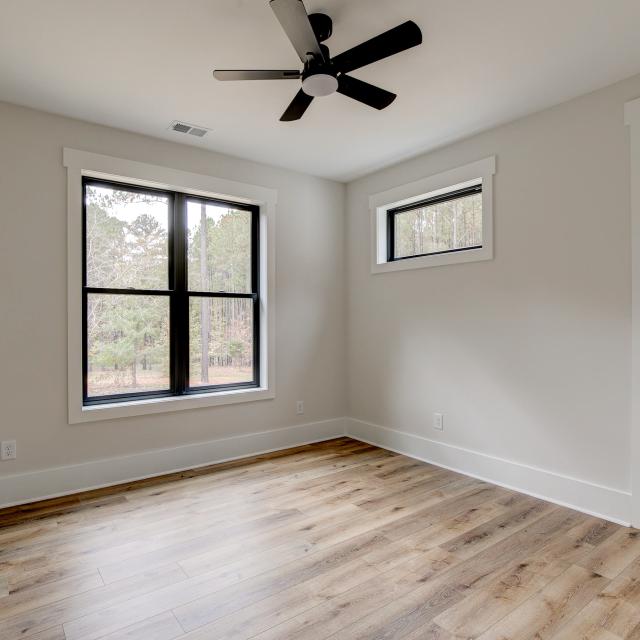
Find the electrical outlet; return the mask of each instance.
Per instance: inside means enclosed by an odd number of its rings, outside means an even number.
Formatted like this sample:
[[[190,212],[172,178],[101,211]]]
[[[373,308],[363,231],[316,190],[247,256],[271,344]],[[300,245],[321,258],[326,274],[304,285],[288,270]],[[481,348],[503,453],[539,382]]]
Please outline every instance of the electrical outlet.
[[[16,440],[10,441],[2,441],[0,447],[1,447],[0,451],[2,460],[10,460],[16,458],[17,453]]]
[[[301,399],[296,402],[296,412],[299,416],[300,415],[304,414],[304,403]]]
[[[434,413],[433,416],[433,427],[435,430],[442,431],[444,430],[444,414],[440,413]]]

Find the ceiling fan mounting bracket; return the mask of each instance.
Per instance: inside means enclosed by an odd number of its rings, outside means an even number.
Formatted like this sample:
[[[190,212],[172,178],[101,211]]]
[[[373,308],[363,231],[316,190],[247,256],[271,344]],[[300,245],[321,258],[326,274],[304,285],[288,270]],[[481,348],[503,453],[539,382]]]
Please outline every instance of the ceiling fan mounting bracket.
[[[318,42],[322,42],[330,38],[332,34],[332,19],[327,14],[319,13],[311,13],[308,17]]]

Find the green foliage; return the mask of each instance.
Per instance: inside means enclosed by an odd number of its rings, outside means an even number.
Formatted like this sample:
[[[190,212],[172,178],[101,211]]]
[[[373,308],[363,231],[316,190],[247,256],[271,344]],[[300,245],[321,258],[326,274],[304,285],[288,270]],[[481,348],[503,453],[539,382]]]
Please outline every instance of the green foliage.
[[[251,288],[251,213],[243,211],[231,211],[224,214],[217,221],[211,216],[207,216],[205,224],[206,238],[206,277],[202,278],[201,259],[201,240],[202,226],[200,223],[189,236],[188,269],[188,280],[190,291],[201,291],[249,292]]]

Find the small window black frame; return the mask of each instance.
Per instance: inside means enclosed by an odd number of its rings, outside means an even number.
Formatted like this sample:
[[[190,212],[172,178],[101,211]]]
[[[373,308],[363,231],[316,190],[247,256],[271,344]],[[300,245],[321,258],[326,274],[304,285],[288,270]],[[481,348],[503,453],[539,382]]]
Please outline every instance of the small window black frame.
[[[420,257],[462,252],[467,251],[481,249],[483,245],[476,245],[454,249],[397,257],[395,255],[395,220],[397,215],[432,205],[459,199],[480,193],[482,193],[482,183],[447,192],[416,202],[387,210],[387,261],[390,262],[411,259]]]
[[[168,397],[196,395],[215,392],[256,388],[260,386],[260,231],[259,217],[260,211],[258,206],[169,190],[138,186],[129,183],[84,176],[82,180],[82,332],[83,405],[87,406]],[[88,297],[92,294],[167,296],[169,300],[170,344],[170,387],[164,390],[95,396],[88,396],[88,328],[87,323]],[[105,187],[124,191],[162,196],[168,198],[168,288],[161,290],[93,287],[87,286],[87,190],[89,186]],[[189,301],[191,297],[230,298],[251,299],[253,304],[253,379],[247,382],[189,387]],[[187,201],[194,201],[251,212],[251,292],[193,291],[188,289]]]

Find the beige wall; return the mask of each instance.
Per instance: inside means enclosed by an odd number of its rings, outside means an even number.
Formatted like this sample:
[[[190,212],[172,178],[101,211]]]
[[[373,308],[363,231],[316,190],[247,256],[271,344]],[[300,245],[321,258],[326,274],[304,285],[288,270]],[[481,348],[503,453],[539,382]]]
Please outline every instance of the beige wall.
[[[451,445],[452,459],[461,458],[459,447],[623,491],[629,490],[630,327],[629,146],[622,115],[625,101],[640,95],[640,76],[362,178],[347,187],[347,215],[349,416]],[[494,154],[498,157],[494,197],[495,259],[491,261],[375,275],[370,274],[370,238],[368,200],[369,195]],[[432,412],[445,413],[444,433],[432,429]]]
[[[337,183],[113,129],[0,103],[0,272],[2,276],[2,296],[0,300],[0,391],[0,439],[18,440],[18,460],[1,464],[0,475],[39,469],[203,441],[343,416],[346,409],[343,276],[344,220],[344,186]],[[67,422],[66,339],[67,322],[66,259],[66,172],[62,165],[62,150],[65,146],[278,189],[276,276],[276,400],[69,426]],[[305,400],[305,416],[295,415],[295,400]]]

